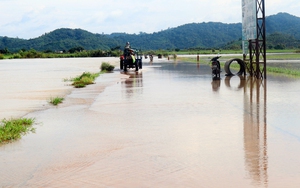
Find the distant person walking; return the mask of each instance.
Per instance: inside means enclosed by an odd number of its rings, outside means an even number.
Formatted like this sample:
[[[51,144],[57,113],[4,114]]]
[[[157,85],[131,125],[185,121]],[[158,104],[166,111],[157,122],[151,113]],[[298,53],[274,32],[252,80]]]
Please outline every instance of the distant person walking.
[[[151,62],[153,62],[153,55],[151,53],[149,56]]]

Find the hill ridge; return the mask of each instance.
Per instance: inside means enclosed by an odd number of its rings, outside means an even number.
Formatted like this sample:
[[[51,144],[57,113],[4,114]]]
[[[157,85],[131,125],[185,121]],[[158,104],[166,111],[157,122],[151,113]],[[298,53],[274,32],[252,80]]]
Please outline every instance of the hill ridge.
[[[129,40],[133,47],[145,50],[170,49],[208,48],[239,48],[240,44],[236,42],[241,40],[242,30],[242,23],[205,22],[200,23],[189,23],[150,34],[141,32],[137,34],[118,33],[104,34],[92,33],[86,30],[78,28],[76,29],[64,28],[60,28],[44,34],[38,37],[31,39],[22,39],[16,38],[0,37],[0,49],[7,49],[15,52],[24,49],[34,49],[38,51],[55,51],[68,50],[75,47],[81,47],[87,50],[95,50],[97,49],[106,50],[123,47],[126,42]],[[268,37],[268,46],[273,47],[279,44],[284,47],[298,47],[300,46],[300,18],[286,13],[280,12],[280,13],[266,17],[266,30]],[[292,45],[284,41],[294,41]],[[274,37],[281,38],[280,41],[273,39]]]

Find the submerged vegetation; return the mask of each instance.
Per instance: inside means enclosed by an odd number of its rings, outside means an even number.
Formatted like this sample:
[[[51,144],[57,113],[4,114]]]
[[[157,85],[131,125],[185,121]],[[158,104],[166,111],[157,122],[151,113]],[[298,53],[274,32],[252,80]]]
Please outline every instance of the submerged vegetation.
[[[63,103],[61,102],[65,99],[64,98],[58,97],[53,98],[51,97],[49,102],[54,105],[58,105],[59,103]]]
[[[104,62],[102,63],[100,68],[102,72],[105,71],[109,72],[113,71],[115,67],[112,65],[108,63]]]
[[[76,88],[82,88],[86,86],[87,85],[94,84],[95,79],[101,74],[108,72],[109,72],[113,71],[115,67],[106,62],[103,62],[100,68],[101,70],[101,71],[97,73],[83,72],[81,75],[74,78],[69,79],[65,79],[65,81],[70,81],[74,82],[71,84]]]
[[[80,88],[85,87],[85,86],[90,84],[94,84],[94,80],[100,75],[100,72],[98,73],[83,72],[80,76],[74,77],[76,78],[71,79],[71,81],[73,81],[72,85],[76,88]]]
[[[29,132],[34,132],[35,130],[32,126],[35,121],[35,119],[31,118],[21,118],[19,119],[12,119],[8,120],[4,119],[0,122],[0,143],[7,142],[7,141],[16,140],[20,138],[21,138],[21,136]]]

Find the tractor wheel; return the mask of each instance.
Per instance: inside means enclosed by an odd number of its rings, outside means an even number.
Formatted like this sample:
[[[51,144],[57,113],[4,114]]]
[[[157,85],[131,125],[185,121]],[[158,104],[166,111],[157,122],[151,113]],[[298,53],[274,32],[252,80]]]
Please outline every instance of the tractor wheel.
[[[120,60],[120,69],[123,70],[123,69],[124,65],[123,67],[124,61],[125,60]]]
[[[135,64],[135,71],[137,72],[139,69],[138,65],[138,61],[137,61],[133,64]]]
[[[124,60],[124,72],[127,72],[127,60]]]
[[[139,69],[142,69],[142,60],[140,60],[139,63]]]

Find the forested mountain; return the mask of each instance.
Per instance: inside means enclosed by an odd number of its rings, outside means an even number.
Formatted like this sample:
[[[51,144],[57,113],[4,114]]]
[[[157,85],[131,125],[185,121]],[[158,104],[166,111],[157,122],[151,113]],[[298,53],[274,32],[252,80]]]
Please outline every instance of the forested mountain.
[[[38,51],[60,51],[64,50],[67,51],[72,48],[80,47],[87,50],[108,50],[114,48],[123,48],[124,44],[129,41],[133,47],[145,50],[168,49],[210,48],[240,48],[242,42],[237,42],[241,39],[242,27],[242,23],[231,24],[227,24],[215,22],[192,23],[149,34],[145,33],[134,34],[118,33],[113,33],[108,35],[104,34],[94,34],[81,29],[72,29],[64,28],[55,30],[36,38],[27,40],[15,38],[0,37],[0,50],[5,49],[9,51],[14,52],[24,49],[34,49]],[[300,18],[286,13],[278,13],[278,14],[266,17],[267,47],[270,48],[295,48],[300,46]]]
[[[46,33],[39,37],[38,38],[26,40],[10,38],[6,37],[0,38],[0,48],[6,48],[12,51],[17,51],[21,49],[34,49],[40,51],[45,51],[49,50],[54,51],[59,51],[68,50],[75,47],[82,47],[87,50],[98,49],[108,50],[110,47],[114,47],[118,45],[118,42],[104,35],[90,33],[90,32],[80,29],[71,29],[64,28],[58,29],[53,31],[49,33]]]
[[[289,14],[287,13],[278,13],[278,14],[266,17],[266,32],[269,34],[276,33],[282,33],[290,35],[296,38],[296,39],[300,39],[300,18]]]

